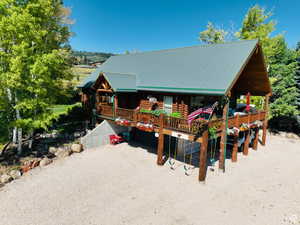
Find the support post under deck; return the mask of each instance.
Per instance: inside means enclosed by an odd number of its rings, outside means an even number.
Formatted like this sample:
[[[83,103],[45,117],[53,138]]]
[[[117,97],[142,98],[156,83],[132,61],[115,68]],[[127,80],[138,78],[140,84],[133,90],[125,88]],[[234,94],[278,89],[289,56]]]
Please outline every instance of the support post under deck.
[[[239,134],[238,134],[234,136],[234,139],[232,153],[232,162],[237,162],[238,145],[239,135]],[[238,128],[239,128],[239,114],[237,114],[234,119],[235,119],[235,127]]]
[[[226,146],[227,133],[226,126],[227,114],[229,106],[229,103],[226,103],[225,107],[224,105],[222,120],[222,129],[220,145],[219,165],[219,169],[224,171],[225,173],[225,151],[224,153]]]
[[[265,145],[266,143],[267,128],[268,124],[268,112],[269,100],[269,96],[270,96],[268,93],[265,97],[264,109],[266,113],[265,114],[265,118],[263,124],[263,128],[262,141],[262,145]]]
[[[164,136],[163,129],[164,121],[163,123],[164,119],[164,115],[162,114],[160,114],[159,121],[159,135],[158,140],[157,157],[157,164],[159,165],[163,165],[164,162],[163,161],[164,142]]]
[[[207,168],[207,154],[208,136],[208,130],[205,130],[202,135],[202,142],[200,146],[200,152],[199,169],[199,181],[205,181]]]

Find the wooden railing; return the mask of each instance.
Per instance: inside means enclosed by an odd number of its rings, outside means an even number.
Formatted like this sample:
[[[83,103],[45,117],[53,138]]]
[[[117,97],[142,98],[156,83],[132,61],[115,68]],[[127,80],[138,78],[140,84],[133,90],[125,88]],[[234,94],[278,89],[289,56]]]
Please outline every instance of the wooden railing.
[[[119,118],[126,119],[132,121],[134,120],[134,110],[121,108],[117,108],[116,113],[116,117],[121,117]]]
[[[97,107],[97,113],[106,117],[108,117],[113,118],[114,116],[114,114],[113,107],[108,105],[100,105],[100,103]]]
[[[136,115],[136,122],[149,123],[154,125],[155,126],[159,126],[159,116],[156,116],[150,113],[137,112]]]
[[[242,125],[240,124],[246,123],[244,124],[252,123],[258,120],[261,121],[263,121],[265,119],[266,113],[265,111],[260,111],[260,112],[244,115],[237,115],[233,117],[230,117],[228,121],[228,126],[229,128],[234,127],[238,127]]]
[[[207,123],[204,121],[199,121],[195,120],[190,124],[189,124],[187,119],[177,118],[172,117],[168,116],[164,116],[164,128],[165,128],[178,131],[194,134],[195,134]]]
[[[158,128],[160,123],[160,117],[154,115],[150,113],[138,112],[134,110],[121,108],[117,108],[115,116],[114,111],[112,106],[104,105],[98,105],[97,110],[99,114],[106,117],[115,118],[119,117],[122,119],[126,119],[135,122],[135,123],[140,122],[148,124],[152,124]],[[172,117],[164,115],[163,118],[163,127],[167,129],[193,134],[196,134],[207,122],[199,120],[195,120],[189,125],[187,119],[179,118]],[[261,112],[244,115],[239,115],[232,117],[228,119],[228,128],[236,127],[240,127],[243,123],[247,124],[252,123],[257,120],[262,121],[265,119],[266,113],[265,111],[259,111]],[[208,125],[210,127],[215,127],[219,132],[221,129],[222,119],[217,119],[209,122]]]

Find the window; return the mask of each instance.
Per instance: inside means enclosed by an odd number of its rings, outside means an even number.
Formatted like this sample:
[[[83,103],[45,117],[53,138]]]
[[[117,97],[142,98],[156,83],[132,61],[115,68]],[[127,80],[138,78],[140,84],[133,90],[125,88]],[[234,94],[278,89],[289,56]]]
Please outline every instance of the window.
[[[204,96],[192,96],[191,99],[191,103],[190,108],[191,106],[191,111],[194,111],[204,106],[203,103],[204,105]]]
[[[171,114],[172,112],[173,97],[171,96],[164,96],[164,110],[167,114]]]

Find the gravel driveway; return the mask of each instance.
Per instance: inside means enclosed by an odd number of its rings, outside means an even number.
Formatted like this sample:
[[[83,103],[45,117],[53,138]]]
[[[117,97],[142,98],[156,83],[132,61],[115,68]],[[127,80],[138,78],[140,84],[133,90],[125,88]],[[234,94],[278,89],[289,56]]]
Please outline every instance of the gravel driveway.
[[[42,169],[36,168],[18,180],[12,182],[0,190],[0,225],[115,225],[123,224],[146,225],[150,224],[165,225],[174,225],[178,224],[189,225],[247,225],[254,224],[269,225],[299,223],[300,216],[300,142],[272,136],[268,139],[268,143],[266,147],[259,146],[258,151],[250,150],[249,157],[238,156],[238,163],[232,163],[228,160],[226,165],[227,169],[225,174],[216,172],[208,171],[207,181],[205,185],[197,182],[198,169],[189,177],[184,175],[182,165],[174,171],[166,165],[162,167],[156,166],[156,155],[152,154],[141,148],[132,147],[125,144],[87,151],[56,162]]]

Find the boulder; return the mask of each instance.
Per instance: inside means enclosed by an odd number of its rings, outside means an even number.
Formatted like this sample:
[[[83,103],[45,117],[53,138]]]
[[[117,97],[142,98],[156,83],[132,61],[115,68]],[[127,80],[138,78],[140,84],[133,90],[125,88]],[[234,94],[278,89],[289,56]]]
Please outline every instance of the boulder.
[[[9,174],[13,179],[17,179],[21,177],[22,175],[20,171],[21,170],[11,170]]]
[[[82,145],[80,144],[72,144],[71,147],[72,152],[79,153],[83,150],[82,147]]]
[[[58,150],[58,148],[54,147],[49,147],[48,152],[53,153],[51,154],[55,154]]]
[[[61,158],[67,157],[68,156],[72,154],[72,150],[71,149],[67,149],[59,148],[57,152],[55,153],[56,157]]]
[[[9,182],[13,180],[13,179],[10,175],[6,174],[3,174],[0,178],[0,182],[4,184]]]
[[[52,164],[52,160],[46,157],[44,158],[40,161],[39,165],[42,167],[49,165],[51,162]]]

